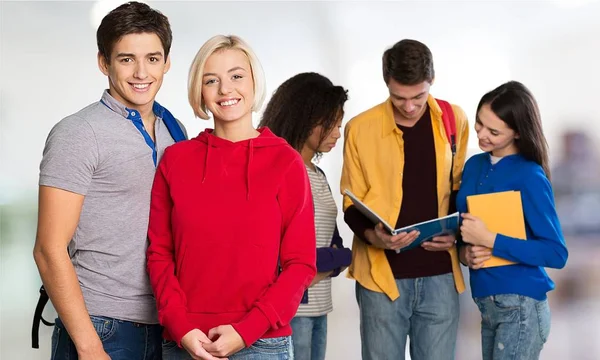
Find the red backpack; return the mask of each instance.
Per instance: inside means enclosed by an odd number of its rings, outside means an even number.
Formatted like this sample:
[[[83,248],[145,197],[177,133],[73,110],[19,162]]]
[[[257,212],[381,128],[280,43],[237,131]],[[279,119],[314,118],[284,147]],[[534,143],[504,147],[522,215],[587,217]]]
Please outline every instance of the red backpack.
[[[456,123],[455,116],[454,112],[450,103],[444,100],[436,99],[436,100],[442,111],[442,119],[444,126],[446,135],[451,148],[452,154],[452,159],[450,175],[451,191],[452,193],[453,183],[453,174],[454,158],[456,154]]]

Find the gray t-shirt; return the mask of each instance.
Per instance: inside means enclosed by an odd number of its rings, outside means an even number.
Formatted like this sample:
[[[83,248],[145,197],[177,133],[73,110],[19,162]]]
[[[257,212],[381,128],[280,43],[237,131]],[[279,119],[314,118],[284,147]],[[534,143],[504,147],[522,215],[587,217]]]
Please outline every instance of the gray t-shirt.
[[[148,324],[158,323],[156,306],[146,269],[147,234],[151,192],[155,171],[153,151],[131,118],[140,115],[126,108],[105,91],[100,102],[95,103],[64,119],[54,126],[47,139],[40,167],[39,185],[59,188],[85,196],[80,219],[68,250],[78,278],[89,314]],[[174,142],[162,119],[156,113],[155,138],[157,161],[162,155],[165,148]]]

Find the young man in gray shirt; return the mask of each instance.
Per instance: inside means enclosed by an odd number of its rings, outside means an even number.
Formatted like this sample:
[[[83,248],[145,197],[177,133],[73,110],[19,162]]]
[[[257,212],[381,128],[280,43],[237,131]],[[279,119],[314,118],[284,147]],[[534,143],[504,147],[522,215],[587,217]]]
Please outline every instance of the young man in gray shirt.
[[[99,68],[109,79],[109,89],[102,94],[101,100],[60,121],[49,133],[40,166],[38,227],[34,255],[44,286],[58,314],[52,339],[52,359],[161,359],[161,329],[158,321],[155,302],[146,271],[147,230],[151,188],[157,163],[168,145],[186,138],[183,128],[170,112],[154,101],[155,97],[170,66],[169,52],[172,39],[170,24],[164,15],[142,3],[132,2],[120,6],[106,15],[97,31],[98,57]]]

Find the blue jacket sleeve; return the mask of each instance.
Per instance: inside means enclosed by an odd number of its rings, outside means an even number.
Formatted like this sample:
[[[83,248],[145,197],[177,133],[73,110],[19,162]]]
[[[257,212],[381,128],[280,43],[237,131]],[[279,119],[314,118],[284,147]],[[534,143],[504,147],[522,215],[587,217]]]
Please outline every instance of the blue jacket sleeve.
[[[550,182],[544,173],[541,167],[537,167],[534,173],[526,179],[525,187],[521,190],[523,210],[528,236],[526,241],[499,234],[497,234],[493,250],[493,255],[527,265],[562,269],[567,262],[568,253],[555,207],[553,194]]]
[[[333,271],[330,277],[337,277],[340,273],[342,267],[350,266],[352,259],[352,253],[350,249],[343,246],[343,242],[336,224],[330,247],[317,248],[317,261],[316,259],[317,272],[324,272]],[[306,290],[301,301],[302,305],[308,303],[308,290]],[[333,248],[334,244],[337,248]]]
[[[331,246],[327,247],[317,248],[317,259],[316,264],[318,272],[324,272],[333,271],[332,277],[338,276],[341,268],[342,267],[350,265],[352,255],[350,249],[344,247],[336,225],[332,239]],[[334,244],[337,247],[333,247]]]

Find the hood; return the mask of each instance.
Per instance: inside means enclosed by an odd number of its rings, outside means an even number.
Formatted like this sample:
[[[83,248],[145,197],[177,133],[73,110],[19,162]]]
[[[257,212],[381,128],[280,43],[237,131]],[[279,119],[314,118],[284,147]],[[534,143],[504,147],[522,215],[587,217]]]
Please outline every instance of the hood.
[[[251,185],[250,170],[252,166],[253,159],[256,148],[263,148],[281,146],[288,146],[287,142],[282,138],[275,135],[268,128],[264,127],[256,130],[261,134],[255,138],[234,142],[215,136],[213,129],[206,129],[192,140],[200,142],[206,145],[205,159],[202,180],[204,184],[207,178],[212,175],[207,173],[210,171],[211,152],[219,151],[225,153],[232,153],[232,156],[237,156],[237,154],[245,154],[247,159],[246,166],[246,188],[247,200],[250,200],[250,189]]]

